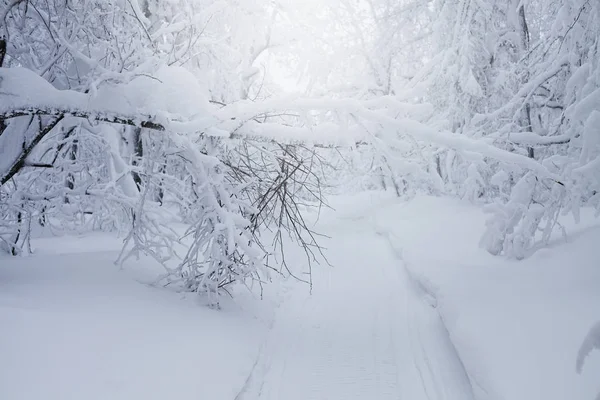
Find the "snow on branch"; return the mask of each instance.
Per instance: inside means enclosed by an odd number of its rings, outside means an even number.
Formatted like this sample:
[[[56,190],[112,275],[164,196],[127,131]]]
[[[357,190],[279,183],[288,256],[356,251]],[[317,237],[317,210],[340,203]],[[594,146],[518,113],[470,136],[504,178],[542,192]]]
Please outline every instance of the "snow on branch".
[[[571,139],[571,136],[566,134],[551,136],[543,136],[536,134],[532,132],[515,132],[509,134],[508,137],[510,141],[516,144],[531,145],[543,145],[564,144],[569,143]]]
[[[576,372],[581,373],[583,369],[586,360],[593,350],[597,349],[600,350],[600,322],[597,322],[590,330],[584,339],[581,345],[577,356],[576,363]]]
[[[390,117],[384,110],[375,107],[381,104],[372,102],[366,103],[351,99],[338,100],[330,99],[297,99],[278,99],[255,103],[238,104],[220,109],[217,115],[223,120],[233,119],[236,112],[244,118],[250,119],[254,115],[272,112],[282,112],[290,109],[309,111],[335,111],[339,113],[345,113],[383,126],[393,132],[398,132],[423,142],[434,144],[459,151],[473,152],[509,164],[517,165],[526,170],[530,170],[541,177],[559,181],[559,177],[549,171],[541,164],[535,160],[522,155],[501,149],[484,141],[449,132],[437,130],[411,117],[409,112],[405,118]],[[402,110],[401,103],[398,103],[399,109]],[[302,135],[298,135],[298,139],[302,139]]]
[[[564,57],[553,63],[552,66],[529,81],[521,88],[511,100],[491,113],[476,115],[473,122],[482,123],[496,119],[508,112],[516,109],[519,110],[528,102],[538,88],[561,72],[565,68],[569,66],[569,57]],[[517,118],[518,111],[514,113],[513,118]]]
[[[311,112],[334,113],[345,116],[348,121],[356,118],[384,127],[387,131],[400,133],[421,141],[465,152],[472,152],[529,170],[541,177],[559,181],[559,177],[549,171],[538,162],[525,156],[507,151],[488,143],[449,132],[439,131],[418,121],[429,112],[394,101],[390,98],[379,101],[362,102],[354,99],[337,100],[333,99],[280,98],[258,102],[242,101],[217,109],[210,106],[209,102],[197,102],[198,107],[183,115],[175,115],[160,109],[148,113],[153,104],[147,100],[149,94],[146,86],[128,84],[121,87],[109,86],[99,90],[94,95],[67,90],[59,90],[32,71],[22,68],[0,68],[0,94],[2,101],[0,108],[0,117],[4,119],[27,115],[71,116],[106,122],[180,133],[198,134],[233,139],[248,139],[289,143],[310,143],[322,146],[353,145],[368,142],[370,138],[360,124],[339,123],[316,123],[311,126],[290,126],[280,123],[261,122],[256,120],[257,116],[294,110],[307,114]],[[169,89],[151,79],[148,84],[152,84],[163,91],[168,95]],[[189,102],[194,105],[196,94],[193,90],[187,93],[190,97]],[[142,92],[132,94],[126,90]]]
[[[9,119],[24,116],[51,116],[70,117],[83,118],[100,122],[112,123],[116,124],[125,125],[161,131],[165,130],[164,125],[154,121],[155,118],[151,116],[146,117],[121,115],[108,112],[99,112],[89,111],[67,108],[64,109],[52,107],[27,107],[20,109],[15,109],[0,113],[0,119]]]

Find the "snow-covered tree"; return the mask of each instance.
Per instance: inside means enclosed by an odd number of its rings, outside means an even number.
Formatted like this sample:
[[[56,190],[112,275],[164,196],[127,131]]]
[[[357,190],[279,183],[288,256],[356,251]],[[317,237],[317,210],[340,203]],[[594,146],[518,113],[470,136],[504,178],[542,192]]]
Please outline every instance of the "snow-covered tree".
[[[516,184],[507,204],[495,204],[491,210],[494,216],[489,225],[484,244],[493,253],[503,253],[520,258],[526,256],[528,251],[539,242],[544,243],[548,241],[560,214],[570,213],[578,220],[580,206],[588,206],[599,209],[598,192],[598,144],[597,140],[598,104],[595,99],[598,88],[598,54],[600,6],[596,2],[582,1],[571,1],[563,4],[545,3],[537,11],[537,15],[556,16],[551,23],[547,19],[536,21],[535,25],[539,30],[536,42],[529,45],[518,66],[524,79],[512,98],[493,110],[475,119],[479,127],[494,130],[493,139],[514,146],[514,150],[540,161],[555,177],[544,180],[519,173],[511,173],[509,179]]]
[[[58,232],[97,229],[121,231],[127,238],[120,261],[143,251],[167,267],[165,279],[189,290],[215,294],[234,283],[266,277],[265,262],[275,259],[288,274],[281,232],[289,232],[313,260],[322,253],[315,234],[304,221],[302,203],[321,204],[325,176],[332,182],[364,175],[363,187],[386,187],[401,195],[422,191],[459,196],[487,204],[491,215],[481,244],[491,252],[523,259],[554,234],[560,214],[578,215],[580,206],[600,208],[599,70],[600,5],[588,0],[549,1],[435,0],[331,0],[326,2],[181,0],[132,0],[46,2],[11,0],[1,7],[0,74],[0,232],[3,247],[14,255],[30,251],[31,230],[40,225]],[[305,97],[281,95],[269,68],[282,68],[282,59],[304,89]],[[173,221],[185,221],[187,234],[172,230]],[[273,243],[262,243],[263,233],[271,228],[275,233]]]
[[[261,243],[260,234],[264,228],[289,229],[311,256],[320,249],[311,230],[298,213],[296,191],[307,190],[314,194],[310,201],[320,203],[320,181],[311,151],[298,155],[293,144],[277,151],[257,145],[268,156],[245,153],[235,140],[225,144],[218,136],[232,136],[248,122],[265,123],[271,118],[268,112],[239,113],[223,117],[218,114],[230,103],[259,95],[249,71],[260,52],[257,46],[269,47],[269,27],[264,31],[235,32],[254,18],[250,9],[241,13],[236,4],[181,2],[177,4],[115,0],[101,3],[77,1],[52,4],[32,1],[11,1],[2,8],[4,31],[0,74],[2,163],[0,167],[0,234],[4,247],[14,255],[30,250],[31,229],[40,224],[55,231],[95,229],[116,230],[127,234],[120,262],[141,252],[150,255],[167,268],[166,281],[179,283],[183,289],[210,294],[212,302],[218,302],[216,295],[234,283],[265,279],[265,258],[282,246],[279,242],[274,249]],[[189,227],[187,232],[174,232],[170,226],[179,219]],[[215,131],[218,121],[226,121],[228,126]],[[285,211],[286,218],[274,218]],[[316,177],[310,181],[300,175]]]

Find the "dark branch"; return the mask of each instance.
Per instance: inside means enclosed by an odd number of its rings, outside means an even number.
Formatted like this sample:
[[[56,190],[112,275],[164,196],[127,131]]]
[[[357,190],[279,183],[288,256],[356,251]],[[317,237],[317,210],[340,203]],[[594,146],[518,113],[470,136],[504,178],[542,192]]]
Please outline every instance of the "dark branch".
[[[1,177],[0,182],[0,186],[2,186],[7,182],[18,172],[26,165],[26,161],[28,157],[35,147],[64,117],[62,115],[55,118],[46,125],[45,127],[40,130],[30,144],[24,147],[21,154],[9,170],[5,175]]]
[[[41,168],[54,168],[54,165],[47,163],[40,163],[25,161],[24,165],[22,165],[28,167]]]
[[[5,39],[3,38],[1,39],[0,40],[0,67],[2,67],[4,62],[4,59],[6,54],[7,48],[7,44]]]
[[[114,114],[115,113],[97,113],[74,109],[63,110],[54,108],[34,107],[28,107],[7,111],[0,113],[0,120],[26,116],[50,116],[71,117],[83,118],[96,121],[117,124],[125,125],[161,131],[165,130],[164,125],[153,121],[155,119],[151,116],[147,116],[143,118]]]
[[[72,109],[61,109],[46,107],[28,107],[8,111],[0,112],[0,120],[26,116],[40,116],[71,117],[82,118],[95,121],[116,124],[125,125],[159,131],[166,131],[165,125],[154,121],[156,119],[152,116],[133,116],[121,115],[113,113],[103,113]],[[259,142],[280,143],[280,141],[263,136],[248,134],[239,134],[234,131],[230,133],[227,139],[250,140]],[[284,144],[295,145],[303,145],[318,148],[344,148],[349,146],[340,145],[313,143],[311,144],[305,143],[301,140],[283,140]],[[358,146],[370,145],[365,141],[358,141],[352,144]]]

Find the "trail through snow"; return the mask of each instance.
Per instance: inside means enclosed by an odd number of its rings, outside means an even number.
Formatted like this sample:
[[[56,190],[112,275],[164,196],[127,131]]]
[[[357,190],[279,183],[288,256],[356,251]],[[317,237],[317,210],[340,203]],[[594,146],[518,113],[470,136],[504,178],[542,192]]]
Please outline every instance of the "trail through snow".
[[[435,299],[431,298],[413,282],[404,266],[400,250],[389,232],[375,229],[363,221],[339,221],[326,229],[336,233],[328,250],[333,268],[316,268],[312,295],[308,295],[306,288],[295,288],[280,307],[272,327],[266,338],[252,371],[235,400],[293,400],[408,399],[412,400],[427,399],[467,400],[474,399],[469,379],[435,307]]]
[[[21,400],[39,399],[160,400],[165,398],[227,400],[532,400],[592,399],[596,395],[600,356],[592,353],[581,376],[574,371],[577,353],[585,335],[598,319],[599,288],[598,247],[600,228],[587,209],[577,230],[564,221],[572,234],[519,263],[494,257],[476,246],[486,217],[481,210],[458,200],[420,196],[409,202],[400,202],[390,193],[363,193],[331,199],[335,212],[324,211],[315,229],[332,238],[321,242],[333,267],[322,265],[313,267],[313,293],[297,282],[277,281],[265,287],[264,299],[240,286],[233,300],[223,298],[221,311],[207,309],[196,295],[186,295],[164,287],[148,286],[163,269],[144,256],[121,270],[113,264],[122,241],[100,233],[61,237],[41,236],[33,241],[36,253],[30,257],[0,256],[0,399]],[[291,245],[286,256],[293,269],[305,265],[305,256]]]

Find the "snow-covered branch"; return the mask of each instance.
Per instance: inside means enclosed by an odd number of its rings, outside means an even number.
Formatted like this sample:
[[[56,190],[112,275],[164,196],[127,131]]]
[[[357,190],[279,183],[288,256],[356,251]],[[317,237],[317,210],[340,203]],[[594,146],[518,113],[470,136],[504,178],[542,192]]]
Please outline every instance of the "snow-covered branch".
[[[163,119],[142,114],[134,113],[139,108],[129,102],[121,107],[130,111],[130,115],[114,112],[115,107],[109,104],[102,104],[103,92],[99,92],[95,97],[72,91],[60,91],[52,87],[42,78],[26,69],[0,69],[2,96],[9,96],[5,106],[0,108],[0,114],[6,118],[29,115],[71,116],[150,129],[189,133],[200,133],[209,136],[231,138],[245,138],[289,143],[306,142],[326,146],[343,144],[350,145],[368,140],[366,133],[356,129],[329,124],[323,124],[312,127],[289,127],[281,124],[259,123],[253,120],[258,116],[293,110],[297,112],[335,112],[349,116],[353,115],[372,123],[381,124],[392,130],[425,142],[439,145],[459,151],[475,152],[502,162],[518,165],[524,169],[531,170],[542,178],[560,179],[534,160],[506,151],[484,142],[448,132],[438,131],[412,118],[395,118],[389,116],[387,109],[395,109],[396,114],[404,108],[403,115],[421,117],[422,110],[393,100],[389,97],[379,101],[371,101],[324,99],[283,98],[260,102],[241,101],[213,111],[208,108],[197,112],[204,112],[203,117],[192,117],[188,121]],[[120,93],[127,97],[126,84],[121,91],[114,87],[109,88],[112,94]],[[24,79],[28,81],[28,85],[20,89],[18,83]],[[35,106],[26,106],[33,98]],[[86,104],[97,104],[96,110]],[[162,110],[156,110],[156,116]]]
[[[26,107],[28,108],[15,109],[0,113],[0,119],[5,120],[25,116],[44,116],[59,117],[63,118],[67,117],[82,118],[92,121],[124,125],[161,131],[165,131],[165,126],[154,121],[155,117],[137,115],[135,116],[121,115],[109,112],[99,111],[87,111],[70,108],[65,108],[49,107],[45,108],[35,107]]]

